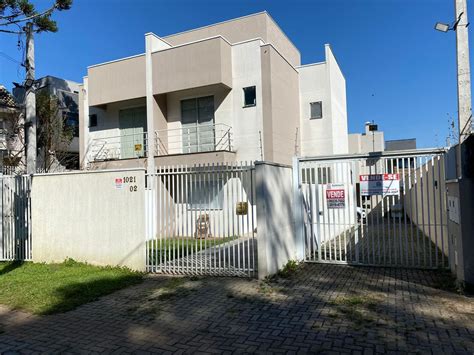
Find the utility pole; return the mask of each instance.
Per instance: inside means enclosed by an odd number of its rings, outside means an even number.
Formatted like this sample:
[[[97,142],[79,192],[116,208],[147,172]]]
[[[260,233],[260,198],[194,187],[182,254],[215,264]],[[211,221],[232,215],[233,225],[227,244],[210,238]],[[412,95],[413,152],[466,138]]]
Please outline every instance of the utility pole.
[[[36,143],[37,137],[36,133],[37,129],[36,106],[36,97],[34,85],[35,75],[34,45],[33,32],[33,26],[31,22],[27,22],[25,27],[26,37],[26,78],[25,83],[30,84],[26,86],[25,104],[26,114],[26,118],[25,123],[27,127],[26,140],[26,151],[27,173],[32,174],[36,172],[37,149],[36,150],[37,144]]]
[[[457,71],[458,108],[458,119],[459,141],[457,147],[457,177],[462,179],[462,163],[461,150],[462,144],[472,131],[472,125],[471,94],[470,71],[469,54],[468,31],[468,26],[467,5],[466,0],[455,0],[455,15],[458,20],[455,30],[456,34],[456,49]]]
[[[456,48],[457,52],[456,56],[457,64],[457,78],[458,100],[458,113],[459,145],[472,133],[472,128],[471,93],[470,70],[469,56],[468,25],[467,5],[466,0],[455,0],[455,18],[460,20],[459,21],[456,26]]]

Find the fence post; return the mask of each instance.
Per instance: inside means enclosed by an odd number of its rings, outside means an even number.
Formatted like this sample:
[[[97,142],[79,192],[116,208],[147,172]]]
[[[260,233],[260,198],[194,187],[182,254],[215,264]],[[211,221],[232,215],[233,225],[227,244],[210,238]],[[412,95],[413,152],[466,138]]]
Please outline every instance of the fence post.
[[[303,208],[300,179],[300,165],[298,157],[294,156],[293,159],[292,175],[293,191],[293,205],[294,203],[293,212],[294,210],[293,218],[293,222],[294,230],[296,241],[296,245],[297,259],[301,260],[305,259],[304,228]]]

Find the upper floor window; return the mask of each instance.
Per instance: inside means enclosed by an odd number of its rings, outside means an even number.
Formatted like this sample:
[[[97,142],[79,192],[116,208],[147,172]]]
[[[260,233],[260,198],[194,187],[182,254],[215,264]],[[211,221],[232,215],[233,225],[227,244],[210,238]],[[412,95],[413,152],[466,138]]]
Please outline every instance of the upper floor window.
[[[322,102],[320,101],[316,102],[311,102],[310,105],[310,119],[319,119],[323,117],[322,112]]]
[[[251,87],[247,87],[243,88],[244,94],[244,107],[248,107],[255,106],[256,104],[256,87],[254,86],[249,86]]]
[[[97,125],[97,114],[93,114],[89,115],[89,127],[96,127]]]

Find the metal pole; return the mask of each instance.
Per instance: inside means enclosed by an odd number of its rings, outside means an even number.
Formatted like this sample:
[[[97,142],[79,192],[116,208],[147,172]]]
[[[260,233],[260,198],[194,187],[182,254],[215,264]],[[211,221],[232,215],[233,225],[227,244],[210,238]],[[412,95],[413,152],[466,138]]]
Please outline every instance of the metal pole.
[[[459,20],[455,29],[456,35],[456,48],[457,52],[456,56],[457,62],[457,77],[458,99],[458,119],[459,141],[457,155],[457,173],[458,177],[462,177],[461,158],[461,144],[468,136],[472,132],[471,111],[471,94],[470,71],[469,54],[468,31],[468,21],[466,0],[455,0],[455,18]]]
[[[26,143],[27,169],[27,173],[31,174],[36,172],[36,161],[37,157],[36,136],[37,121],[36,116],[36,99],[34,85],[30,85],[26,90],[25,102],[26,110],[26,125],[27,129],[26,136]],[[25,27],[26,35],[26,81],[31,80],[33,84],[35,77],[34,45],[32,23],[28,22]]]

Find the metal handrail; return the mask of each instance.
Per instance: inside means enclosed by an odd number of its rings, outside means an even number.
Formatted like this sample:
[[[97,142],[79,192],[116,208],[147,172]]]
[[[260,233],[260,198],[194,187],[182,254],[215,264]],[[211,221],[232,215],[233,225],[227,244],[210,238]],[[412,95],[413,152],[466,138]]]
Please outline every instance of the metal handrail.
[[[117,136],[104,137],[95,139],[92,140],[88,148],[89,155],[91,155],[89,161],[100,161],[112,159],[138,158],[148,156],[147,143],[147,132],[135,134],[128,134]],[[138,144],[132,140],[131,142],[125,142],[131,144],[126,151],[122,150],[124,142],[121,140],[124,138],[137,137],[142,141],[142,147],[137,151],[133,145]],[[131,152],[138,152],[138,154],[132,154],[132,156],[124,156],[124,153],[129,153]]]
[[[176,131],[180,131],[184,129],[186,129],[182,127],[178,127],[180,128],[163,129],[159,130],[155,130],[155,133],[156,131],[159,135],[159,132],[165,132]],[[203,125],[204,127],[211,126],[220,126],[225,127],[228,129],[232,129],[232,127],[231,126],[224,123],[213,123],[215,124]]]
[[[159,130],[155,132],[156,136],[156,145],[157,155],[182,154],[213,151],[232,151],[232,127],[222,123],[217,124],[199,125],[188,127],[183,127]]]
[[[219,124],[197,125],[193,127],[185,127],[157,130],[154,133],[153,141],[150,143],[151,147],[148,146],[147,132],[136,134],[114,135],[115,136],[97,138],[92,140],[88,147],[85,155],[89,161],[100,161],[112,159],[124,159],[129,158],[130,152],[138,152],[137,154],[132,154],[134,158],[153,156],[161,156],[175,154],[184,154],[200,152],[223,151],[232,151],[233,145],[233,138],[232,127],[226,124],[218,123]],[[138,141],[144,145],[138,151],[134,150],[133,145]],[[124,142],[124,138],[132,138],[138,137],[137,141],[132,139],[128,142]],[[130,143],[130,147],[123,147]],[[153,151],[149,151],[150,147]]]

